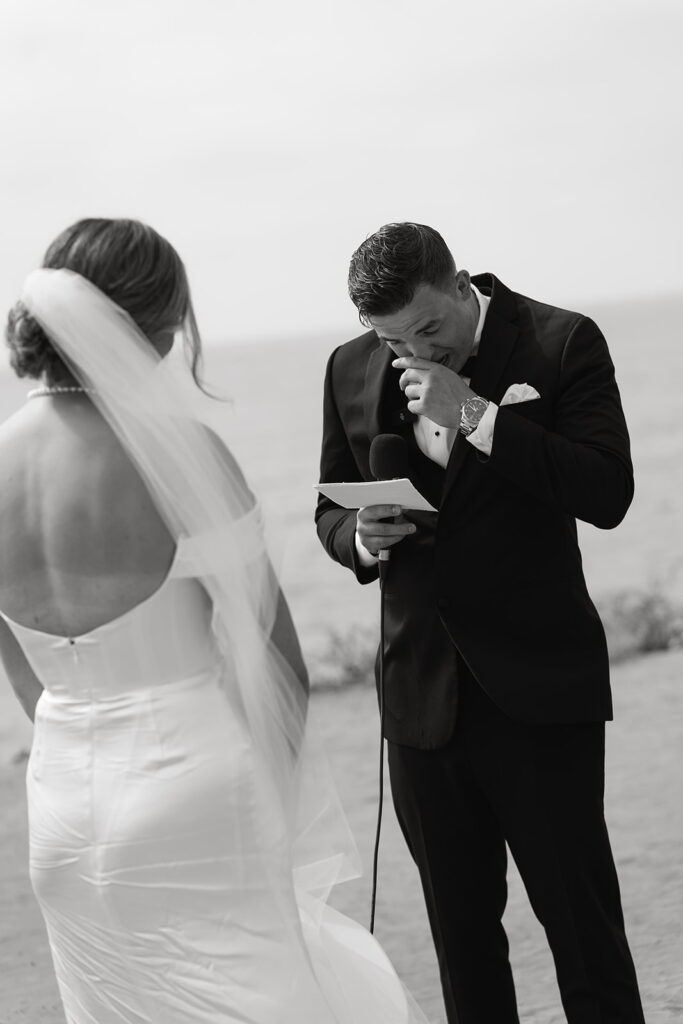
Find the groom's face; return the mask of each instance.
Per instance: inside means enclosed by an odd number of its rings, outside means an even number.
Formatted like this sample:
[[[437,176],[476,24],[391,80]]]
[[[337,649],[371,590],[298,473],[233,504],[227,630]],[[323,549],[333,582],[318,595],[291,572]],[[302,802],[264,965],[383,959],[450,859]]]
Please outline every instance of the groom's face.
[[[398,311],[387,315],[370,317],[370,321],[378,336],[399,356],[407,356],[444,364],[458,372],[471,353],[479,316],[479,305],[470,285],[469,276],[466,271],[459,271],[450,283],[441,287],[425,284],[419,286],[411,302]]]

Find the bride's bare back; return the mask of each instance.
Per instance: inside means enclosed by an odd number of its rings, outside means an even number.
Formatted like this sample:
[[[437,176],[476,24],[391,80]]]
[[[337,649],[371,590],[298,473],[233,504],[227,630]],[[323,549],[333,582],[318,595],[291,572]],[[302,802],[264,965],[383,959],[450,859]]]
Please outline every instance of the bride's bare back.
[[[69,636],[81,635],[121,615],[151,595],[161,585],[172,563],[175,545],[138,474],[117,439],[85,395],[37,396],[0,427],[0,609],[14,621],[46,632]]]

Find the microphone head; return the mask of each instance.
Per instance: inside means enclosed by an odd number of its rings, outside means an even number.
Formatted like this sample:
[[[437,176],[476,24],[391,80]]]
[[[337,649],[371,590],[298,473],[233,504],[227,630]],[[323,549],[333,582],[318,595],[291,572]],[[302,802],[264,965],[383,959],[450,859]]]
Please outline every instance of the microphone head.
[[[369,462],[372,475],[378,480],[388,480],[400,478],[410,478],[411,474],[410,455],[405,439],[398,434],[382,434],[377,436],[372,440],[369,453]]]

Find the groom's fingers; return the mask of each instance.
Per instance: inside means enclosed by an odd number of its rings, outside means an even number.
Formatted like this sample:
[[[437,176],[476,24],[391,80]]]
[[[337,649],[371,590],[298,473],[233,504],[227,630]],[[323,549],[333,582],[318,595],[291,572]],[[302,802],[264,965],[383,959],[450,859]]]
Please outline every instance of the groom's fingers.
[[[371,527],[367,527],[365,532],[371,535],[379,537],[394,537],[399,539],[408,534],[415,532],[415,528],[413,524],[405,521],[400,523],[374,523]]]
[[[414,532],[414,528],[411,524],[409,529],[405,529],[399,533],[366,533],[358,529],[358,536],[363,546],[373,555],[377,555],[380,550],[389,548],[403,541],[408,534]]]
[[[415,526],[403,517],[399,506],[383,505],[363,507],[357,513],[357,530],[359,538],[364,547],[373,554],[377,554],[380,549],[390,547],[402,540],[406,536],[415,532]]]
[[[392,367],[405,370],[413,369],[422,371],[431,369],[440,364],[434,361],[430,361],[425,359],[413,357],[400,357],[392,361]]]
[[[399,386],[404,392],[407,386],[413,383],[422,383],[425,377],[425,371],[420,371],[413,369],[404,371],[399,380]]]
[[[364,523],[368,523],[379,520],[387,519],[401,515],[402,511],[401,507],[397,505],[385,504],[380,504],[363,507],[358,510],[358,521]]]

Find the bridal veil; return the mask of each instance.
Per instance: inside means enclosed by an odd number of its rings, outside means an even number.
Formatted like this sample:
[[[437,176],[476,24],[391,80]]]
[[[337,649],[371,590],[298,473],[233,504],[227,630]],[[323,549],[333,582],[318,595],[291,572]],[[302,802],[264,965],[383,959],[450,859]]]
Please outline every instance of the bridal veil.
[[[212,402],[173,360],[161,358],[128,314],[82,276],[67,270],[40,269],[30,274],[24,286],[23,301],[118,438],[140,474],[171,534],[191,557],[191,574],[201,581],[213,604],[212,630],[224,663],[226,696],[237,715],[242,716],[262,770],[258,811],[269,839],[261,852],[270,879],[273,903],[279,910],[292,946],[299,949],[302,970],[312,970],[322,987],[337,990],[330,1002],[332,1019],[346,1024],[381,1021],[385,1024],[416,1024],[425,1020],[403,989],[378,945],[362,928],[336,914],[326,905],[330,889],[338,882],[358,874],[356,850],[328,772],[306,729],[306,690],[270,639],[280,590],[268,557],[259,509],[239,469],[213,428]],[[355,946],[354,971],[362,961],[366,982],[376,980],[378,1003],[368,997],[363,1012],[343,1008],[354,984],[353,974],[336,978],[335,945]],[[188,333],[196,328],[190,321],[182,329]]]

